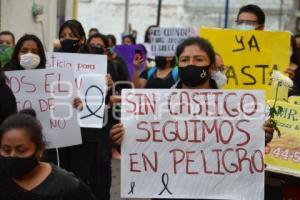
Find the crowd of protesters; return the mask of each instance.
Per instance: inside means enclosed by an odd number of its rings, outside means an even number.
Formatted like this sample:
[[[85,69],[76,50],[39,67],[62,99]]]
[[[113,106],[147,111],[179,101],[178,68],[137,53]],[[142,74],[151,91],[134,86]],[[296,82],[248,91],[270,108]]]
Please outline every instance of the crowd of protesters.
[[[74,146],[48,150],[43,137],[43,130],[34,110],[28,109],[17,112],[16,98],[6,83],[5,71],[14,70],[21,70],[44,69],[46,64],[45,49],[40,39],[32,34],[25,34],[17,42],[12,32],[3,30],[0,34],[0,136],[0,199],[8,200],[13,199],[80,199],[84,200],[88,199],[109,200],[112,180],[112,169],[111,165],[112,149],[122,144],[124,129],[119,120],[114,117],[111,105],[120,101],[119,96],[126,85],[117,87],[117,95],[110,90],[107,95],[106,100],[107,124],[102,128],[81,128],[82,144]],[[149,31],[154,26],[150,26],[145,33],[145,41],[144,46],[147,51],[146,59],[135,58],[133,62],[134,69],[132,83],[135,88],[141,88],[156,89],[160,88],[193,89],[222,89],[227,82],[222,55],[215,52],[213,46],[205,39],[198,37],[191,37],[182,42],[177,48],[173,56],[166,57],[162,56],[153,56],[149,47],[150,40]],[[68,20],[63,23],[59,31],[59,45],[55,46],[55,51],[59,52],[107,55],[107,84],[109,89],[120,81],[126,81],[131,82],[127,64],[122,57],[115,50],[117,42],[116,38],[113,34],[105,35],[95,28],[91,28],[87,37],[82,25],[78,20]],[[255,5],[246,5],[240,9],[236,19],[236,28],[242,30],[265,30],[265,15],[262,9]],[[298,94],[300,85],[300,49],[299,34],[291,38],[290,64],[285,70],[294,83],[292,94]],[[283,191],[282,180],[287,181],[281,177],[277,178],[279,184],[272,184],[267,177],[265,193],[266,199],[283,199]],[[124,34],[120,42],[125,45],[136,45],[136,34]],[[267,120],[264,126],[266,144],[272,140],[274,130]],[[75,98],[72,105],[79,110],[82,103],[80,99]],[[139,65],[145,65],[144,69],[140,74]],[[155,66],[150,65],[151,61]],[[269,174],[265,176],[273,176]]]

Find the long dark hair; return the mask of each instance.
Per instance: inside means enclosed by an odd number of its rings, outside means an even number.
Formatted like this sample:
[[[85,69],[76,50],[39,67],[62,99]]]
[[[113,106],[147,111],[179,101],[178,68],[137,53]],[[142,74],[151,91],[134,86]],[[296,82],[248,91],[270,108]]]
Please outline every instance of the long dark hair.
[[[60,28],[59,33],[59,39],[61,39],[61,36],[63,31],[66,27],[70,28],[70,29],[74,35],[76,35],[80,39],[84,39],[85,42],[86,40],[86,35],[83,27],[81,23],[78,21],[74,19],[70,20],[68,20],[63,23]]]
[[[36,69],[41,69],[45,68],[46,60],[46,58],[44,48],[42,43],[40,39],[36,36],[32,34],[25,34],[19,39],[16,45],[13,53],[12,56],[9,67],[10,70],[23,70],[24,68],[20,65],[20,61],[19,60],[18,55],[25,41],[31,40],[33,41],[37,44],[38,50],[38,54],[40,57],[40,63],[37,67]]]
[[[122,38],[122,45],[126,37],[127,38],[128,38],[134,46],[136,43],[136,41],[133,35],[131,34],[127,34],[129,35],[124,35]]]
[[[150,29],[152,28],[159,27],[156,25],[152,25],[148,27],[145,33],[144,42],[146,43],[150,43]]]
[[[290,58],[290,61],[298,66],[300,65],[300,61],[299,54],[295,37],[293,36],[291,36],[291,45],[293,53],[292,54]]]
[[[0,86],[6,84],[6,77],[2,69],[0,69]]]
[[[107,36],[100,33],[96,33],[94,34],[88,38],[87,43],[87,44],[91,44],[90,43],[93,38],[100,38],[103,42],[105,46],[106,49],[108,46],[108,40]]]
[[[84,40],[84,44],[80,46],[80,47],[77,53],[91,53],[91,49],[86,44],[86,35],[84,29],[82,25],[78,20],[72,19],[73,20],[68,20],[64,22],[61,26],[59,30],[59,39],[61,39],[63,30],[67,27],[70,28],[70,29],[75,36],[79,38],[79,40],[83,39]]]

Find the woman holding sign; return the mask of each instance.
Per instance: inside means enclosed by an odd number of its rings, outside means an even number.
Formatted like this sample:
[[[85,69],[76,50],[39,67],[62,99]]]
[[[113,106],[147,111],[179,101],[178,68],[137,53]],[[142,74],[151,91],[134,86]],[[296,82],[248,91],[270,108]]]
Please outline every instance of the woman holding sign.
[[[46,163],[40,161],[45,148],[45,144],[43,140],[42,128],[40,122],[28,113],[36,114],[31,110],[28,111],[11,116],[4,121],[0,129],[0,199],[10,200],[19,199],[17,200],[40,199],[48,200],[46,199],[83,200],[93,200],[95,199],[87,186],[82,181],[78,179],[72,174],[56,167],[56,166]]]
[[[215,60],[215,53],[212,46],[207,40],[197,37],[193,38],[189,38],[184,41],[177,47],[176,54],[178,58],[179,80],[174,86],[174,88],[181,89],[217,89],[216,82],[211,79],[211,74]],[[113,141],[117,144],[121,144],[123,140],[124,133],[124,129],[122,124],[118,124],[113,126],[111,130],[111,136]],[[273,134],[273,130],[268,123],[265,123],[264,127],[266,142],[269,142],[271,139]]]
[[[111,126],[107,125],[102,128],[81,128],[82,144],[74,146],[61,148],[59,150],[59,158],[61,167],[66,169],[72,172],[88,184],[98,199],[110,199],[111,171],[111,142],[109,134],[109,130]],[[59,52],[74,53],[86,53],[90,54],[97,53],[102,53],[101,50],[104,51],[107,46],[104,41],[103,47],[100,49],[98,45],[97,49],[86,44],[86,38],[84,30],[80,22],[76,20],[67,20],[61,27],[59,31],[59,38],[62,46]],[[78,109],[82,109],[82,103],[80,99],[76,99],[74,102],[74,107]],[[107,74],[107,84],[110,91],[113,82],[111,76]],[[110,73],[110,68],[106,70]],[[99,147],[102,151],[99,153]],[[92,35],[91,40],[94,39]]]
[[[177,47],[176,54],[178,58],[178,69],[179,81],[172,88],[185,89],[218,89],[215,81],[211,77],[211,72],[214,66],[215,60],[215,53],[210,43],[206,40],[198,37],[188,38]],[[113,141],[117,144],[121,144],[122,142],[124,131],[122,124],[118,124],[113,126],[111,130],[111,134]],[[273,129],[270,124],[266,123],[264,128],[266,135],[265,134],[266,143],[270,142],[273,136]]]
[[[90,183],[90,178],[91,164],[93,161],[92,155],[96,150],[96,142],[99,134],[98,129],[81,128],[81,132],[83,144],[69,147],[59,148],[59,155],[60,167],[72,172],[79,177],[86,183]],[[68,53],[89,53],[93,51],[86,45],[86,36],[83,28],[80,22],[76,20],[66,20],[60,28],[59,33],[59,39],[61,44],[61,48],[57,51]],[[73,105],[77,108],[83,106],[81,101],[79,98],[75,100]]]

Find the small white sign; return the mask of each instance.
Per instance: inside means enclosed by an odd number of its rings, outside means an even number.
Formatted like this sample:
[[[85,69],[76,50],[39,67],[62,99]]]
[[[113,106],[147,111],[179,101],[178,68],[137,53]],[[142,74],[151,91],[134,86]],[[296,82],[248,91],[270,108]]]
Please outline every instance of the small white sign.
[[[194,36],[196,35],[195,30],[192,28],[160,28],[156,27],[150,29],[150,33],[151,49],[152,55],[157,56],[174,56],[175,54],[176,48],[181,42],[189,37]]]
[[[75,86],[73,73],[66,69],[42,69],[40,70],[37,69],[33,70],[9,71],[5,73],[8,79],[8,83],[16,98],[18,110],[22,110],[28,108],[33,108],[37,114],[37,119],[41,121],[43,127],[43,131],[47,144],[47,148],[56,148],[77,145],[82,143],[80,128],[77,122],[77,112],[72,106],[74,98],[77,96],[77,91]]]
[[[87,74],[81,78],[84,83],[85,81],[85,83],[80,89],[80,93],[79,97],[83,100],[83,109],[80,113],[80,127],[90,127],[99,128],[103,127],[103,120],[105,108],[105,101],[107,85],[106,86],[105,76],[100,74]]]
[[[106,80],[104,75],[108,74],[107,73],[107,55],[86,54],[70,53],[65,53],[49,52],[46,53],[47,59],[46,67],[52,69],[54,68],[59,69],[63,68],[69,70],[69,73],[73,72],[75,77],[75,82],[76,86],[79,91],[81,100],[84,104],[83,110],[80,114],[79,118],[79,122],[81,127],[93,128],[103,128],[103,119],[105,103],[103,100],[105,100],[106,92]]]

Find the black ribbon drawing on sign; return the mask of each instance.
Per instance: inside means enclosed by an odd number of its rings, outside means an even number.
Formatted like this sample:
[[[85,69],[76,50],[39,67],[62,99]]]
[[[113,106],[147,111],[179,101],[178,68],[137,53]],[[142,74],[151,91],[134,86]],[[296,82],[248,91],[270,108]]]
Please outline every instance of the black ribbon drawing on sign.
[[[85,97],[85,101],[86,107],[90,114],[87,115],[80,118],[80,119],[84,119],[89,117],[94,116],[101,119],[104,117],[97,115],[97,113],[102,107],[104,103],[104,94],[101,88],[95,85],[93,85],[91,86],[86,90]],[[99,92],[99,96],[101,92],[102,100],[102,101],[98,108],[94,111],[92,111],[92,110],[89,106],[87,99],[88,94],[90,90],[91,89],[94,88],[96,88]]]
[[[131,182],[130,186],[130,190],[128,194],[134,194],[134,192],[135,182]]]
[[[168,190],[169,179],[169,175],[167,173],[163,173],[162,176],[162,183],[164,187],[163,190],[158,194],[161,195],[165,192],[163,191],[167,191],[170,195],[172,195],[172,191],[171,193],[169,189]]]

